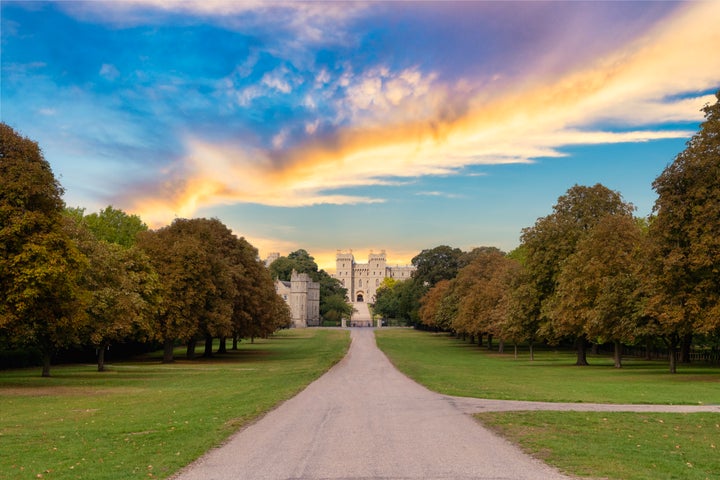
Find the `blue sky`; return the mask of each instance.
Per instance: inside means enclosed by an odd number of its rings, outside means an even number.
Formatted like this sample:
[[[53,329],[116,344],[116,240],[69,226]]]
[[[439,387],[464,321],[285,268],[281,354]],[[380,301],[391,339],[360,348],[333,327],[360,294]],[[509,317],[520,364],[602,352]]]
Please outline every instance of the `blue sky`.
[[[510,250],[518,246],[521,230],[548,213],[559,196],[575,184],[603,183],[637,206],[638,215],[649,215],[655,198],[650,183],[682,149],[703,118],[700,110],[720,87],[720,2],[273,2],[130,0],[122,2],[2,2],[0,113],[3,121],[39,143],[66,191],[66,204],[96,211],[109,204],[140,215],[151,227],[161,227],[177,217],[216,216],[259,249],[262,255],[305,248],[325,267],[333,267],[336,249],[351,250],[363,262],[369,250],[386,249],[391,263],[405,263],[422,249],[444,244],[466,249],[487,244]]]

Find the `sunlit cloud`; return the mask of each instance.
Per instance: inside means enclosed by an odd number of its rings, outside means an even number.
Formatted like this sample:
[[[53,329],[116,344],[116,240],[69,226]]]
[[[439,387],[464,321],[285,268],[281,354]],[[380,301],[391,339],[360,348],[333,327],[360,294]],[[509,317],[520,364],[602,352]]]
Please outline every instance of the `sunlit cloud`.
[[[686,4],[682,12],[628,46],[583,64],[559,77],[545,72],[533,81],[505,79],[502,85],[486,90],[468,84],[468,78],[454,85],[442,84],[436,75],[409,68],[396,72],[382,66],[357,75],[347,74],[335,79],[320,71],[318,83],[334,82],[345,87],[346,96],[339,103],[350,121],[333,132],[317,136],[318,122],[305,124],[306,140],[287,144],[287,132],[280,129],[274,138],[275,150],[228,143],[219,144],[193,136],[185,136],[186,156],[162,185],[148,185],[145,190],[130,192],[137,201],[133,209],[152,222],[166,222],[174,216],[190,216],[200,207],[244,203],[296,207],[323,204],[350,204],[380,202],[384,199],[343,193],[344,189],[382,184],[391,178],[405,179],[430,175],[460,174],[468,166],[532,162],[541,157],[560,157],[565,146],[638,142],[687,137],[693,133],[685,129],[654,128],[665,121],[684,122],[701,120],[700,108],[713,98],[703,93],[716,86],[720,75],[720,57],[715,50],[720,43],[720,29],[707,18],[720,18],[720,2],[698,2]],[[291,87],[278,75],[262,83],[281,92]],[[254,96],[246,89],[237,102],[247,104]]]

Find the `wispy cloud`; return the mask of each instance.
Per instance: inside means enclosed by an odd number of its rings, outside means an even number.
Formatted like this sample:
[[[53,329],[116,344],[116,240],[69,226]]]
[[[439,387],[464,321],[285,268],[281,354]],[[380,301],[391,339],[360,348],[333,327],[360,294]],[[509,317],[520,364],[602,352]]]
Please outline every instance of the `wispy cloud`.
[[[436,191],[422,191],[420,192],[416,192],[415,195],[420,196],[441,197],[451,199],[457,199],[464,198],[464,196],[459,194],[455,194],[446,192]]]
[[[720,57],[715,50],[720,43],[720,30],[712,18],[720,19],[720,2],[697,2],[686,4],[683,10],[634,42],[603,57],[593,59],[560,76],[545,73],[534,80],[506,78],[502,85],[480,88],[463,81],[452,85],[441,83],[435,75],[408,68],[396,72],[384,67],[334,80],[344,85],[346,94],[341,101],[352,121],[326,135],[316,135],[317,125],[303,128],[312,135],[279,151],[228,143],[220,144],[194,136],[185,137],[187,155],[162,185],[150,185],[143,191],[131,193],[136,200],[135,210],[152,222],[166,222],[176,215],[192,215],[199,207],[240,202],[280,206],[305,206],[323,203],[346,204],[384,201],[380,198],[339,194],[345,188],[380,184],[387,179],[452,174],[467,166],[533,162],[535,158],[561,156],[561,148],[570,145],[621,143],[687,137],[692,133],[684,129],[653,128],[664,121],[684,122],[701,120],[700,107],[710,99],[704,92],[717,87],[720,76]],[[281,91],[287,87],[279,81],[271,85]],[[281,136],[276,147],[286,144]],[[323,82],[330,80],[321,72]]]

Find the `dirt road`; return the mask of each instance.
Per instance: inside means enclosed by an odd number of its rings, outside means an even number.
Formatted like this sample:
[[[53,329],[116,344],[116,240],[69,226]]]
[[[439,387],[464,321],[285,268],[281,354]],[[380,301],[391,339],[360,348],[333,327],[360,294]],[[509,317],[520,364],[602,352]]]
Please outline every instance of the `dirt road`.
[[[182,480],[273,479],[317,480],[322,479],[366,480],[415,479],[514,479],[552,480],[567,478],[548,466],[526,455],[508,442],[482,427],[465,413],[467,405],[455,399],[432,392],[412,381],[395,369],[376,346],[372,328],[352,329],[352,343],[348,354],[340,363],[298,395],[236,435],[225,445],[210,452],[175,478]]]

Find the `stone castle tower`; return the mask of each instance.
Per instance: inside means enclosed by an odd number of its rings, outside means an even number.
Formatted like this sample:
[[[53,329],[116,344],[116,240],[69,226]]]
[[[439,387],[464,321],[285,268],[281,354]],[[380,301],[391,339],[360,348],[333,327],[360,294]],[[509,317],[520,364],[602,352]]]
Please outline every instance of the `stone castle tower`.
[[[293,269],[290,281],[284,281],[276,280],[275,285],[276,291],[288,305],[291,311],[292,327],[299,328],[320,325],[319,303],[320,299],[319,283],[312,281],[308,274],[304,273],[298,273]]]
[[[356,263],[352,252],[344,252],[338,251],[336,255],[336,271],[334,278],[338,279],[348,291],[348,299],[352,302],[375,302],[377,289],[385,278],[395,278],[399,280],[405,280],[410,278],[416,267],[410,266],[388,266],[385,249],[378,253],[370,252],[368,258],[368,263],[364,264]]]

